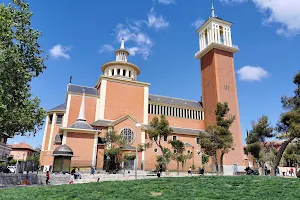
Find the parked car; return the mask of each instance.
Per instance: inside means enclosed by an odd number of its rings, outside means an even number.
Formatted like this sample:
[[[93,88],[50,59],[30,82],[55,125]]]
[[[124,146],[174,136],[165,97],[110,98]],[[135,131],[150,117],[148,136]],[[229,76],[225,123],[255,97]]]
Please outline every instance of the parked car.
[[[11,173],[15,173],[16,169],[16,166],[8,166],[7,168],[9,169]]]
[[[11,173],[11,171],[6,167],[0,166],[0,172],[5,173]]]

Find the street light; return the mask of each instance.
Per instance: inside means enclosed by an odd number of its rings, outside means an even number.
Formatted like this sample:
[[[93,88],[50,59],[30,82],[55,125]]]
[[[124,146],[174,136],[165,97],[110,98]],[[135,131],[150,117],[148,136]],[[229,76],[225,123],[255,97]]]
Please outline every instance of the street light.
[[[138,128],[142,126],[140,125],[142,124],[138,123],[136,125],[136,152],[135,167],[135,179],[137,179],[137,172],[138,158]]]

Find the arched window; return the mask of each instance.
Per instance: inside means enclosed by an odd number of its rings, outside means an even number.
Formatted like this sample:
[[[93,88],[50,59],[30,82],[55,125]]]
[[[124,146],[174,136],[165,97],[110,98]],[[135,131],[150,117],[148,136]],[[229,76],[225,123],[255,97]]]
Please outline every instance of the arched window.
[[[123,130],[122,128],[121,134],[120,134],[123,140],[128,144],[132,143],[132,142],[134,138],[134,134],[132,130],[128,128],[124,128]]]

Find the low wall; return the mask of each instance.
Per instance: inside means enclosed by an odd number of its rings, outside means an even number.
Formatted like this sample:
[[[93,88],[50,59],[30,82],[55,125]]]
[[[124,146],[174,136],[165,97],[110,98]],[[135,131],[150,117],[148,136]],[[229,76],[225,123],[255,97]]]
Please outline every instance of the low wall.
[[[0,186],[17,185],[22,185],[24,184],[24,180],[26,179],[32,184],[40,184],[39,178],[37,174],[4,174],[0,174]]]

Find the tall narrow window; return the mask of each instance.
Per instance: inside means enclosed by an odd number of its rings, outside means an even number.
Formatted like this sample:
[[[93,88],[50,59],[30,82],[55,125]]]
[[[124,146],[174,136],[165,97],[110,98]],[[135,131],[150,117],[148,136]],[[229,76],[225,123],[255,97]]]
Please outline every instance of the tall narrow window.
[[[63,115],[59,114],[58,113],[57,118],[56,124],[62,124]]]
[[[123,76],[126,76],[126,70],[123,70]]]
[[[49,115],[49,124],[52,124],[53,119],[53,115]]]
[[[200,144],[200,138],[198,137],[196,137],[196,143],[199,144]]]
[[[172,141],[177,140],[177,136],[173,135],[172,140],[174,140]]]
[[[120,69],[117,69],[117,75],[120,75]]]
[[[168,136],[164,136],[164,141],[168,141]]]
[[[131,71],[129,71],[129,77],[131,77]]]
[[[112,76],[114,76],[114,72],[115,70],[113,68],[111,74],[112,72]]]
[[[151,105],[149,103],[148,105],[148,113],[151,114],[150,109]]]

